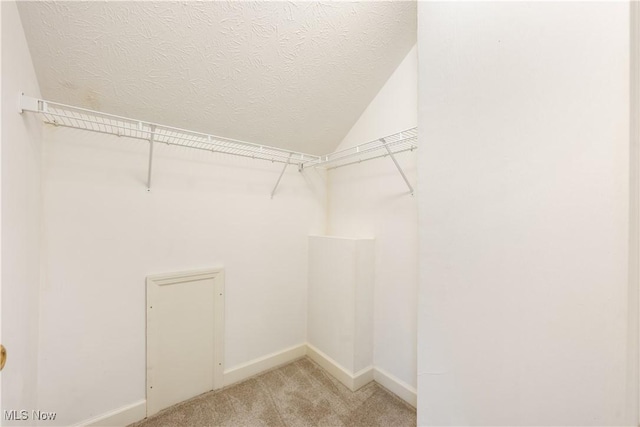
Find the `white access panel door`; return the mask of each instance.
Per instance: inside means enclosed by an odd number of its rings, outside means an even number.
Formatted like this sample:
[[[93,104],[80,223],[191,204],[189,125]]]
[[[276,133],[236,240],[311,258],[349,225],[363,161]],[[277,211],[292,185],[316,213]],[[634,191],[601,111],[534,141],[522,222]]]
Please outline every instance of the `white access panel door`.
[[[165,408],[205,392],[222,387],[223,360],[223,320],[224,276],[222,269],[188,272],[147,277],[147,417]]]

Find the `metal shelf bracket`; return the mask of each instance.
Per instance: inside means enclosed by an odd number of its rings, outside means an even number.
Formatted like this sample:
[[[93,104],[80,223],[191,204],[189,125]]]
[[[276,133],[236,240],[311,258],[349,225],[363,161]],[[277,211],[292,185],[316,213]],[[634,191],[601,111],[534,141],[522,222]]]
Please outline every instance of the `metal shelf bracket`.
[[[149,141],[149,161],[148,170],[147,191],[150,192],[151,190],[152,171],[153,159],[153,154],[155,134],[156,129],[155,125],[151,125],[151,129]],[[141,122],[138,127],[142,130],[143,126]]]
[[[269,198],[273,199],[274,195],[279,184],[286,169],[289,165],[292,154],[290,154],[284,166],[273,189],[271,193],[271,197]]]
[[[18,109],[20,115],[26,111],[33,112],[40,112],[45,110],[45,102],[25,95],[22,91],[19,98]]]
[[[412,186],[406,176],[403,170],[397,161],[393,153],[389,148],[384,138],[379,139],[383,144],[390,157],[393,161],[396,167],[404,180],[410,191],[410,195],[413,196],[414,194],[414,190]]]

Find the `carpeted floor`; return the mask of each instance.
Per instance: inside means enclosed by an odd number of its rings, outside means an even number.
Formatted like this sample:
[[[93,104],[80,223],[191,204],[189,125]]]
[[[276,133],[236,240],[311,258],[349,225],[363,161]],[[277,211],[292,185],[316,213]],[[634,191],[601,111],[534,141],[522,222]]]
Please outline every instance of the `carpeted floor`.
[[[413,408],[373,381],[356,392],[352,392],[328,374],[314,362],[306,357],[218,391],[209,392],[169,408],[149,418],[132,425],[132,427],[189,426],[241,426],[245,427],[262,426],[286,426],[290,427],[315,426],[359,426],[363,427],[388,426],[399,427],[416,425],[416,412]]]

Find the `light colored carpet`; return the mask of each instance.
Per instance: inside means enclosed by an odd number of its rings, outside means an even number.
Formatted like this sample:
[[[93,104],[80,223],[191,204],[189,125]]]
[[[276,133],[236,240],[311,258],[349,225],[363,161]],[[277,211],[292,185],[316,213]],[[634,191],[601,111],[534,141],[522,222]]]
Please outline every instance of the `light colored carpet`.
[[[132,427],[195,426],[285,426],[289,427],[320,426],[402,427],[416,425],[416,412],[413,408],[373,381],[356,392],[352,392],[332,377],[314,362],[306,357],[218,391],[206,393],[162,411],[154,416],[132,425]]]

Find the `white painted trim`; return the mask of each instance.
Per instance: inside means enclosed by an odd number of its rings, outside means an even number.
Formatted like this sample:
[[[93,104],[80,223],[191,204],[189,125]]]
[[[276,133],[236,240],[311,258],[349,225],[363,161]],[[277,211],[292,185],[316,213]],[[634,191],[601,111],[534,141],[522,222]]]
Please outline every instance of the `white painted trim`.
[[[256,375],[268,370],[290,362],[305,356],[306,352],[306,344],[301,344],[281,351],[264,356],[233,368],[224,372],[223,379],[223,383],[225,387]]]
[[[146,374],[146,382],[145,387],[147,401],[152,403],[146,406],[147,411],[146,416],[150,416],[159,411],[153,398],[154,394],[150,392],[153,382],[153,372],[151,368],[154,364],[153,358],[157,356],[149,351],[150,345],[153,349],[154,335],[154,330],[151,326],[154,322],[154,313],[150,308],[154,303],[157,291],[160,286],[174,285],[206,279],[213,279],[214,287],[213,314],[214,318],[213,333],[213,390],[219,389],[224,386],[224,337],[225,333],[224,318],[225,278],[224,268],[220,266],[202,270],[195,270],[147,276],[146,281]]]
[[[374,381],[374,369],[373,365],[363,369],[359,371],[353,375],[353,386],[351,389],[352,391],[356,391],[370,382]]]
[[[203,270],[197,270],[173,273],[169,273],[147,276],[147,283],[152,282],[157,285],[161,286],[165,285],[182,283],[210,278],[214,278],[219,274],[223,273],[224,269],[221,267]]]
[[[374,368],[374,372],[373,375],[376,382],[415,408],[417,408],[417,393],[416,389],[389,373],[380,368]]]
[[[311,344],[307,344],[307,355],[340,382],[350,389],[353,389],[353,379],[351,375],[348,371],[331,358]]]
[[[146,418],[146,400],[141,400],[89,419],[76,424],[77,427],[123,427]]]
[[[226,296],[225,281],[225,271],[223,267],[216,269],[217,280],[215,280],[215,289],[216,297],[214,301],[214,356],[216,363],[214,370],[214,389],[221,389],[224,385],[224,373],[225,323],[225,302]]]
[[[630,123],[630,142],[629,151],[630,157],[629,242],[629,260],[628,315],[630,335],[628,349],[628,360],[634,360],[633,365],[627,367],[630,378],[630,386],[627,394],[628,398],[627,404],[628,420],[629,424],[638,424],[640,420],[640,347],[640,292],[639,288],[640,274],[640,117],[640,4],[636,1],[630,1]]]
[[[416,389],[382,369],[371,366],[361,370],[353,375],[328,356],[310,344],[306,343],[291,347],[253,360],[224,372],[223,383],[225,387],[239,382],[269,370],[296,360],[307,355],[331,375],[351,390],[356,391],[373,380],[415,408],[417,400]],[[76,427],[122,427],[146,418],[146,401],[144,399],[76,424]]]
[[[373,375],[374,367],[368,367],[354,374],[352,374],[334,360],[311,344],[307,344],[307,354],[311,359],[317,363],[331,375],[352,391],[355,391],[370,382],[374,380]]]

